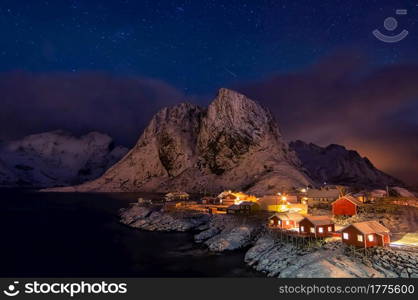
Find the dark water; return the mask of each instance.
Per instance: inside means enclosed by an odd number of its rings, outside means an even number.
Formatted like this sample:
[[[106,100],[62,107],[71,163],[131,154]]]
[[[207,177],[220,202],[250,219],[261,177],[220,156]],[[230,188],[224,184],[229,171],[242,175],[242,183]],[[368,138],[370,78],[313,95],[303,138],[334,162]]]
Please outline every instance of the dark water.
[[[2,240],[0,249],[0,276],[7,277],[43,276],[48,277],[113,277],[252,277],[261,275],[249,268],[243,263],[244,251],[219,254],[212,254],[203,247],[193,243],[193,236],[189,233],[160,233],[135,230],[118,223],[117,211],[135,200],[139,196],[134,194],[90,194],[68,193],[41,193],[11,190],[0,190],[0,231]]]

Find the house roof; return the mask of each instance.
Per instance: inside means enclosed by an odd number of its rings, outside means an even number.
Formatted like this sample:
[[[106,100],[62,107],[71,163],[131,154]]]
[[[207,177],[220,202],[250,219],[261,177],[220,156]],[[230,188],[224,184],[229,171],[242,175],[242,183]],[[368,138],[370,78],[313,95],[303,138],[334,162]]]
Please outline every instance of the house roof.
[[[298,222],[302,220],[305,217],[297,213],[277,213],[273,215],[269,218],[276,217],[281,220],[290,220]]]
[[[188,196],[190,195],[185,192],[170,192],[165,195],[166,197],[181,196]]]
[[[309,189],[307,192],[306,196],[309,198],[338,198],[339,196],[339,191],[336,189]]]
[[[307,216],[303,219],[306,219],[316,226],[320,225],[324,225],[333,224],[331,217],[327,216]]]
[[[227,209],[231,209],[238,210],[243,206],[251,206],[258,205],[257,203],[249,201],[244,201],[238,204],[234,204],[228,207]]]
[[[228,198],[235,199],[238,197],[231,193],[229,194],[222,195],[224,196],[221,198]]]
[[[333,205],[338,201],[342,199],[345,199],[358,206],[362,206],[364,204],[355,198],[349,195],[348,195],[341,197],[330,204]]]
[[[227,209],[238,210],[240,209],[240,206],[238,204],[234,204],[228,207],[227,208]]]
[[[257,204],[257,203],[250,201],[244,201],[239,204],[240,205],[247,205],[252,206]]]
[[[352,195],[355,197],[363,196],[367,196],[367,193],[365,192],[359,192]]]
[[[391,231],[390,230],[378,222],[376,221],[366,221],[364,222],[354,223],[347,226],[343,229],[341,230],[343,231],[351,226],[352,226],[362,233],[364,234],[377,233],[388,233]]]
[[[378,189],[374,189],[376,190],[371,191],[371,193],[370,193],[372,197],[385,197],[387,195],[387,191]]]

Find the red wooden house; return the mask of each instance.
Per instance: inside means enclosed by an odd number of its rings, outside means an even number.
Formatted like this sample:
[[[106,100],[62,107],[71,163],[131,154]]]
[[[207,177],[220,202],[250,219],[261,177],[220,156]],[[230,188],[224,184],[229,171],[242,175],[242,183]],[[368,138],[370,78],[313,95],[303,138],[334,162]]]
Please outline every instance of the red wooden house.
[[[335,226],[333,222],[329,216],[307,216],[299,222],[299,230],[300,234],[315,237],[324,237],[331,236],[335,231]]]
[[[352,216],[357,214],[358,212],[358,207],[363,205],[363,203],[351,196],[347,195],[342,197],[331,203],[332,207],[332,211],[333,215],[342,216]]]
[[[367,221],[365,222],[355,223],[348,226],[341,230],[342,234],[342,241],[346,244],[364,248],[376,246],[384,246],[390,243],[390,231],[385,227],[376,221]]]
[[[302,215],[295,213],[279,213],[272,215],[269,219],[269,226],[274,227],[276,227],[282,229],[290,229],[298,227],[298,223],[304,218]]]

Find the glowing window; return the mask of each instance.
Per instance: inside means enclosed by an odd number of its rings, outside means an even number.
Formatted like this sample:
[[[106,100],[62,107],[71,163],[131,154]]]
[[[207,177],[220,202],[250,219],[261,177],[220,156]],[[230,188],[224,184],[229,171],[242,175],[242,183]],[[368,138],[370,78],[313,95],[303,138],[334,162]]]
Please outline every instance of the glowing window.
[[[273,224],[274,222],[274,220],[270,220],[270,223]]]
[[[306,231],[304,230],[304,226],[301,226],[300,229],[301,233],[302,232]]]
[[[328,228],[328,232],[332,232],[332,226],[329,226]]]
[[[343,233],[343,239],[348,240],[349,238],[349,234],[347,233]]]
[[[363,242],[363,235],[359,235],[361,234],[357,235],[357,241],[362,242]]]
[[[278,224],[281,224],[281,220],[278,220]]]
[[[311,233],[315,233],[315,228],[313,227],[311,227],[310,230]]]
[[[324,232],[323,227],[318,227],[318,231],[319,233],[323,233]]]
[[[371,243],[374,239],[374,236],[371,234],[369,236],[368,234],[368,239]]]
[[[286,225],[289,225],[289,221],[286,221]]]

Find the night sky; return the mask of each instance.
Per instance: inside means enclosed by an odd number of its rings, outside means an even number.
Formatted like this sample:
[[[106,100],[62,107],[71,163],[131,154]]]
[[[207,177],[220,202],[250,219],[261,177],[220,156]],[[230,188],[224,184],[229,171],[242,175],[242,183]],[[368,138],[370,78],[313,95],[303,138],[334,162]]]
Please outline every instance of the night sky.
[[[6,140],[48,130],[65,129],[77,134],[98,130],[110,134],[118,142],[129,146],[134,143],[153,114],[163,106],[185,101],[206,105],[220,87],[229,87],[243,92],[271,109],[276,116],[287,140],[301,139],[323,145],[339,143],[358,151],[384,170],[414,185],[418,184],[418,1],[351,1],[347,0],[203,1],[93,1],[40,1],[0,0],[0,102],[0,139]],[[392,36],[406,28],[410,34],[399,43],[389,44],[377,40],[371,32],[375,29]],[[399,26],[392,33],[385,29],[382,22],[388,17],[396,17]],[[408,15],[395,15],[396,9],[408,9]]]

